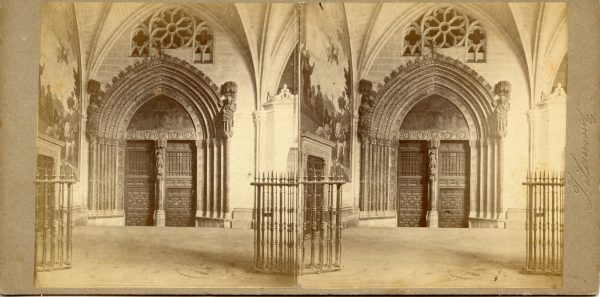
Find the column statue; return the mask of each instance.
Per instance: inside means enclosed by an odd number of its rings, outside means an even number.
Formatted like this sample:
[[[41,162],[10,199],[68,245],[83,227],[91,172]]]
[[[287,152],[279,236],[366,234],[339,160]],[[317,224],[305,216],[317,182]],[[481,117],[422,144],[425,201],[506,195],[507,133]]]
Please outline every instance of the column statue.
[[[234,81],[229,81],[224,83],[221,87],[221,95],[222,97],[220,103],[221,109],[222,125],[223,133],[226,138],[231,138],[233,131],[234,119],[234,115],[237,108],[236,105],[237,85]]]
[[[359,92],[362,96],[361,99],[361,103],[359,108],[358,133],[360,137],[364,139],[368,135],[370,127],[370,118],[373,111],[373,99],[372,82],[364,79],[361,79],[359,83]]]
[[[497,196],[496,207],[496,219],[498,219],[498,227],[502,229],[504,224],[503,197],[503,140],[507,134],[508,113],[510,109],[510,98],[511,86],[508,81],[499,81],[494,88],[494,92],[497,98],[494,102],[495,113],[494,111],[496,125],[497,149],[497,162],[498,166],[496,169],[498,173],[496,179],[497,190],[496,192]]]
[[[507,125],[508,121],[507,119],[510,108],[510,96],[511,86],[508,81],[500,81],[495,85],[494,92],[497,97],[493,103],[494,108],[496,136],[499,138],[505,138],[507,131]]]

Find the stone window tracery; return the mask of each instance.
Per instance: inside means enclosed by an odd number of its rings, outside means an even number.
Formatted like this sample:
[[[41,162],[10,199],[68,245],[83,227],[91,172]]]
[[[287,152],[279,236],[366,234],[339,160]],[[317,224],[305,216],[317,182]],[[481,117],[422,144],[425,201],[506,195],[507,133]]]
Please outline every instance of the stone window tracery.
[[[214,36],[213,31],[206,22],[186,13],[180,8],[162,8],[146,19],[135,26],[130,33],[130,43],[131,41],[130,54],[131,57],[148,57],[151,53],[165,49],[184,49],[189,48],[192,52],[194,62],[199,63],[213,63],[213,46]]]
[[[466,14],[462,10],[452,7],[437,7],[428,11],[419,18],[403,28],[402,35],[402,56],[418,56],[423,54],[423,47],[436,48],[454,48],[461,47],[465,48],[466,62],[485,62],[486,52],[487,33],[480,21]]]

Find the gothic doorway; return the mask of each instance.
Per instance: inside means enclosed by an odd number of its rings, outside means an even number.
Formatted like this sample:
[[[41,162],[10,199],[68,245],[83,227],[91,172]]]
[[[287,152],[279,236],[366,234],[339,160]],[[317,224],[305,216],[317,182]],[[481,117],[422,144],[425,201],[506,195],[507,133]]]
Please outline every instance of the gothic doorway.
[[[374,92],[372,82],[363,79],[359,83],[359,92],[362,96],[359,111],[358,134],[361,144],[361,173],[359,203],[361,220],[396,218],[398,226],[463,227],[500,227],[505,214],[502,204],[502,155],[507,123],[506,118],[509,108],[510,83],[501,80],[493,88],[473,70],[459,61],[439,54],[432,54],[423,56],[393,71]]]
[[[90,179],[88,201],[88,218],[96,222],[120,225],[192,226],[227,227],[232,219],[229,204],[229,152],[236,101],[237,84],[231,81],[225,82],[220,89],[202,72],[185,61],[166,55],[143,59],[127,68],[112,80],[112,84],[102,87],[98,81],[90,80],[87,89],[90,95],[88,107],[87,135],[89,140]]]

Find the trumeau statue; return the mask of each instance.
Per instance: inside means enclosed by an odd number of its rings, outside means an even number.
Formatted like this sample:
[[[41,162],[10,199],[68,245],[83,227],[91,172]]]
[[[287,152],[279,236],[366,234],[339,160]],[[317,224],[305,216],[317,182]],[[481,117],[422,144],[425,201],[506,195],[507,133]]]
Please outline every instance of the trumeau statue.
[[[370,128],[370,117],[373,110],[373,99],[372,82],[367,80],[361,79],[359,83],[359,92],[362,96],[361,98],[361,102],[358,113],[359,113],[358,132],[361,137],[367,136]]]
[[[438,167],[438,149],[440,145],[440,139],[432,139],[429,143],[429,166],[430,180],[435,181],[437,177]]]
[[[161,149],[160,149],[158,150],[157,151],[156,161],[157,173],[158,175],[162,175],[164,171],[164,157]]]
[[[236,110],[236,103],[237,85],[234,81],[229,81],[224,83],[221,87],[221,95],[223,96],[220,102],[220,105],[222,108],[221,112],[223,125],[223,132],[226,137],[231,137],[233,132],[232,130],[234,123],[234,114]]]
[[[435,180],[437,176],[437,151],[435,150],[430,150],[429,153],[429,164],[430,176],[430,180]]]
[[[496,133],[497,137],[501,138],[505,137],[507,133],[508,113],[510,109],[510,98],[511,86],[508,81],[500,81],[495,85],[494,92],[498,98],[494,101],[495,115],[495,125]]]

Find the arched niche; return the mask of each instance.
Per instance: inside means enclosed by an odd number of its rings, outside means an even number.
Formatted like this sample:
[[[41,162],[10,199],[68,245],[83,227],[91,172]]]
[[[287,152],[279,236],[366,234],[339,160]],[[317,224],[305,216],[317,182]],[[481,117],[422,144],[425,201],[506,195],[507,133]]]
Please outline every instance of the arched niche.
[[[419,58],[395,70],[380,84],[377,92],[373,91],[371,82],[361,79],[359,90],[362,96],[359,111],[358,131],[361,143],[361,186],[359,204],[362,218],[384,216],[389,217],[396,216],[398,191],[401,186],[397,185],[399,142],[404,141],[420,141],[426,144],[428,160],[423,161],[423,166],[434,164],[434,168],[423,168],[428,173],[428,226],[436,226],[436,192],[431,190],[436,188],[437,159],[440,142],[463,142],[468,148],[468,218],[469,226],[498,227],[503,215],[501,183],[502,140],[506,133],[506,115],[508,111],[508,96],[510,89],[508,82],[500,82],[493,88],[473,70],[459,61],[439,54],[434,54]],[[417,119],[432,116],[435,121],[436,110],[444,109],[449,121],[438,126],[431,122]],[[452,126],[452,116],[455,116],[456,127]],[[436,157],[435,162],[430,159]]]
[[[229,219],[228,185],[229,141],[232,134],[232,115],[235,110],[235,93],[237,89],[235,83],[227,82],[219,89],[210,79],[199,70],[185,61],[166,55],[158,55],[139,61],[125,69],[102,91],[98,82],[91,80],[88,85],[90,100],[88,111],[87,133],[90,144],[90,182],[88,200],[89,215],[92,217],[123,216],[125,148],[128,140],[139,140],[154,141],[157,155],[164,154],[168,141],[193,141],[195,145],[195,163],[197,173],[194,183],[197,209],[196,214],[196,224],[202,226],[224,226]],[[161,105],[170,105],[186,124],[180,128],[172,129],[178,125],[167,125],[150,121],[143,123],[143,118],[160,116],[161,109],[169,107]],[[159,225],[164,223],[164,214],[161,204],[165,194],[164,174],[158,168],[156,172],[158,202],[159,208],[154,216],[154,224]]]

